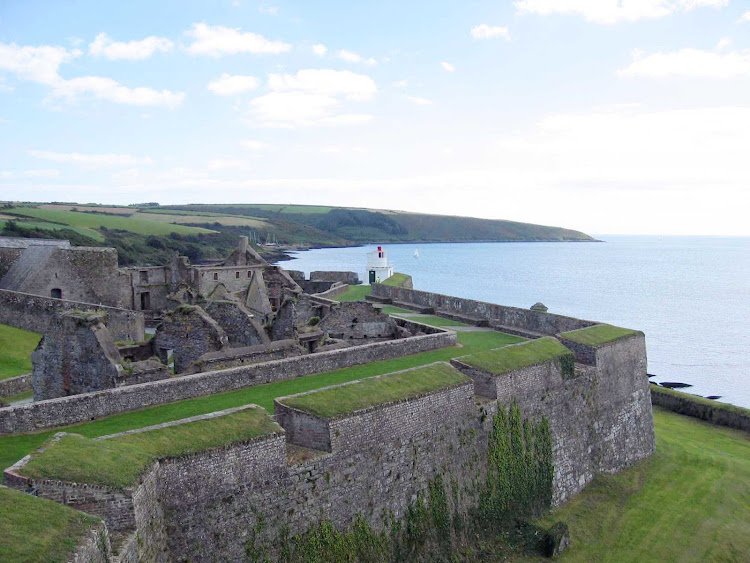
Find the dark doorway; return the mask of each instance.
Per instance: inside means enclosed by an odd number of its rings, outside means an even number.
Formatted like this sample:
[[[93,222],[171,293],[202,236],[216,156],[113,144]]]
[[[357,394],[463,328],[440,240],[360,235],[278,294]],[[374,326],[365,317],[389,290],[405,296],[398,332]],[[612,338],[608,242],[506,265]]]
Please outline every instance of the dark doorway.
[[[150,292],[144,292],[140,294],[141,308],[141,310],[150,310],[151,306],[150,305]]]
[[[376,272],[374,271],[369,271],[369,283],[371,284],[376,282]]]
[[[58,288],[55,288],[51,289],[51,297],[54,298],[58,299],[62,299],[62,290]]]

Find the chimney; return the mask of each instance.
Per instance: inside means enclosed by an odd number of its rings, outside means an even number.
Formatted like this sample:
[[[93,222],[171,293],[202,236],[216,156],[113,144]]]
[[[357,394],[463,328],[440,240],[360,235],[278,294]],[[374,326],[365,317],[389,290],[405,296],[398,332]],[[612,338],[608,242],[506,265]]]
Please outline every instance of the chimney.
[[[241,257],[244,257],[247,251],[248,247],[248,237],[246,236],[241,236],[239,237],[238,246],[238,250]]]

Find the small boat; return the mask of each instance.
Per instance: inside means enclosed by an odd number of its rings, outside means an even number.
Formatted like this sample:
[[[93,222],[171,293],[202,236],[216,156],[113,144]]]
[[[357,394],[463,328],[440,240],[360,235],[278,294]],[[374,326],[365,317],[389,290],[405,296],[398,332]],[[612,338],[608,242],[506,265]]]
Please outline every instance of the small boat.
[[[415,249],[414,256],[415,259],[419,258],[419,254],[418,250]]]

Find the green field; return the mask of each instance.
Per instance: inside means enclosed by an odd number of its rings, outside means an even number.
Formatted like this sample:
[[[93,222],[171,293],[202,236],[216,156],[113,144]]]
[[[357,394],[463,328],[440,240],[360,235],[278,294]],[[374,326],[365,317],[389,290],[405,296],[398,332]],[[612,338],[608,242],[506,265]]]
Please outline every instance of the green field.
[[[80,538],[100,521],[96,518],[56,502],[35,497],[16,490],[0,486],[0,561],[17,563],[58,562],[63,563],[68,561]]]
[[[382,282],[383,285],[395,287],[402,287],[407,281],[411,279],[409,275],[397,272]]]
[[[103,227],[110,229],[118,229],[144,235],[166,235],[173,232],[184,234],[211,233],[209,229],[179,225],[174,225],[158,220],[155,214],[153,219],[144,214],[138,218],[126,216],[119,216],[100,213],[88,213],[56,209],[46,209],[30,207],[17,207],[5,212],[9,214],[23,216],[77,228],[97,230]]]
[[[744,562],[750,560],[750,439],[746,433],[716,426],[654,407],[657,451],[652,457],[619,474],[600,476],[579,495],[540,522],[547,527],[560,519],[570,526],[572,545],[560,560],[575,562],[635,562],[654,561],[702,562],[707,561]]]
[[[369,378],[346,385],[312,392],[308,394],[287,398],[281,401],[284,405],[325,418],[332,418],[376,405],[400,400],[468,381],[467,377],[447,363],[436,363],[431,365],[392,374]]]
[[[32,367],[30,359],[31,352],[35,349],[41,338],[40,334],[19,329],[5,325],[0,325],[0,380],[24,374],[31,372]]]
[[[303,392],[331,385],[383,374],[440,361],[447,361],[454,357],[516,343],[522,340],[518,337],[494,332],[458,333],[459,346],[394,359],[263,385],[256,386],[225,393],[147,408],[137,411],[115,415],[99,420],[71,426],[64,429],[88,437],[96,437],[148,426],[248,404],[257,404],[272,412],[274,398]],[[40,446],[50,436],[60,429],[35,433],[0,437],[0,468],[6,468]]]
[[[31,459],[20,471],[22,475],[37,479],[58,479],[124,488],[133,483],[141,473],[157,459],[181,456],[209,449],[226,446],[236,442],[245,441],[261,435],[277,432],[281,429],[262,408],[249,408],[243,410],[208,419],[132,434],[128,434],[105,440],[95,441],[83,436],[69,435],[56,442],[48,444],[45,450]]]
[[[396,314],[393,316],[398,316],[402,318],[437,327],[466,327],[470,325],[449,319],[432,315],[420,315],[414,314],[406,316]],[[413,313],[410,310],[409,313]]]

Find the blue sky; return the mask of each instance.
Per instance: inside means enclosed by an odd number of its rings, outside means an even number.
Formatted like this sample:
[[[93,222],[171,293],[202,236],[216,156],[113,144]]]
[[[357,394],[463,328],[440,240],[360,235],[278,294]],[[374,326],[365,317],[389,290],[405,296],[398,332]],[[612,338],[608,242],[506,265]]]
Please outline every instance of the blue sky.
[[[0,0],[0,200],[69,201],[123,204],[146,201],[166,203],[205,202],[301,203],[358,206],[506,219],[567,226],[594,233],[750,235],[750,223],[745,216],[750,160],[750,3],[736,0],[524,0],[501,2],[252,2],[247,0],[202,2],[45,2]]]

